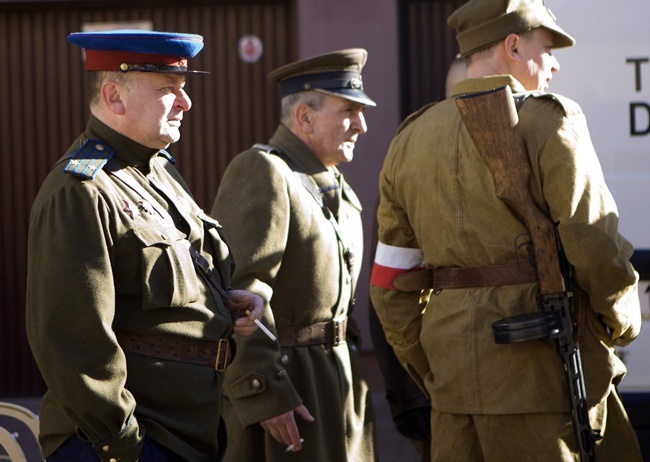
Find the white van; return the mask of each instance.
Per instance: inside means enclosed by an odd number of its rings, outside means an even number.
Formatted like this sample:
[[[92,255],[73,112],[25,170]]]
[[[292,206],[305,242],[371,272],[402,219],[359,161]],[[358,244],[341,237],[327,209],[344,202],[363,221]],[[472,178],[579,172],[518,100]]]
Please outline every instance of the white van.
[[[560,26],[577,40],[575,47],[553,51],[560,63],[560,69],[551,82],[549,91],[561,94],[577,101],[586,115],[593,143],[599,156],[608,185],[617,203],[620,217],[620,231],[635,247],[633,262],[643,279],[639,289],[644,319],[644,328],[639,338],[629,346],[619,351],[628,368],[628,373],[618,389],[623,392],[650,392],[650,300],[647,291],[650,281],[650,28],[647,23],[650,16],[650,2],[646,0],[626,0],[622,3],[605,0],[546,0],[546,4],[556,16]]]

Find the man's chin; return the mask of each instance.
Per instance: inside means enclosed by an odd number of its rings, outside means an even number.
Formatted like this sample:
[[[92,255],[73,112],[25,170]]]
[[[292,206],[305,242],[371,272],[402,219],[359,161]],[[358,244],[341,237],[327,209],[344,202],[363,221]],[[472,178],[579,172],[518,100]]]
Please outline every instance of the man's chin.
[[[176,130],[178,131],[170,131],[165,134],[161,137],[161,140],[167,143],[168,145],[176,142],[179,141],[181,136],[180,131]]]

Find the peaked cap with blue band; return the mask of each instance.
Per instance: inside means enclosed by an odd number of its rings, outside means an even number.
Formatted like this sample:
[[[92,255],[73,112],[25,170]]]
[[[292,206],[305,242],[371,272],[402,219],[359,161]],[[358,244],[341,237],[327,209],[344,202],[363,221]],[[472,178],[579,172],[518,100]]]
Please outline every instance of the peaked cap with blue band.
[[[187,66],[187,59],[194,57],[201,51],[204,45],[202,36],[193,34],[124,29],[94,32],[74,32],[67,37],[69,42],[82,48],[86,51],[85,70],[90,71],[106,71],[125,72],[134,71],[190,74],[188,73],[207,73],[202,71],[190,71]]]
[[[282,97],[304,91],[317,91],[370,106],[376,106],[375,102],[364,92],[361,72],[367,60],[367,50],[360,48],[354,48],[336,51],[285,65],[269,73],[269,79],[280,84]]]

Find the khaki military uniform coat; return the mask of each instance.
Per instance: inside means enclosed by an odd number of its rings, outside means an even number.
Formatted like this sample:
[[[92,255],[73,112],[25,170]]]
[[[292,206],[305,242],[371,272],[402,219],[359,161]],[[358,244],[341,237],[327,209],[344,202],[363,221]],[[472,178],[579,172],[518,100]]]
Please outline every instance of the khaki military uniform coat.
[[[295,173],[280,156],[268,152],[262,147],[240,153],[229,166],[221,183],[212,212],[222,223],[236,262],[233,284],[262,296],[268,305],[263,322],[273,331],[289,326],[314,324],[350,315],[348,311],[352,288],[358,277],[363,247],[363,240],[359,201],[348,185],[344,185],[338,220],[343,239],[354,255],[353,273],[349,274],[343,259],[342,249],[331,223]],[[374,460],[371,396],[361,370],[357,334],[351,321],[348,328],[347,341],[336,346],[316,345],[280,348],[260,331],[238,342],[237,356],[227,371],[225,379],[226,402],[224,410],[229,440],[227,461],[370,461]],[[295,416],[304,443],[302,451],[289,454],[257,423],[293,409],[303,402],[316,420],[310,424]],[[280,126],[269,144],[284,152],[298,168],[319,184],[332,180],[333,176],[301,141],[284,126]]]
[[[502,318],[536,311],[536,283],[506,286],[447,289],[431,294],[428,303],[420,303],[420,293],[371,287],[371,297],[390,341],[399,357],[427,391],[435,411],[462,414],[503,414],[567,412],[568,400],[563,367],[553,339],[498,346],[493,340],[492,323]],[[624,345],[638,335],[641,325],[636,273],[629,262],[633,248],[618,232],[617,208],[607,187],[589,136],[585,117],[576,103],[554,95],[530,95],[519,109],[519,126],[529,155],[532,172],[530,185],[535,202],[556,224],[569,262],[575,267],[577,283],[587,292],[591,303],[579,338],[589,405],[603,401],[625,372],[624,364],[614,355],[614,344]],[[390,246],[421,249],[428,267],[479,267],[518,262],[517,244],[528,230],[496,195],[493,178],[475,147],[451,97],[412,117],[393,140],[380,176],[379,241]],[[525,92],[523,87],[509,76],[462,81],[454,90],[454,96],[510,85],[513,93]]]
[[[232,334],[232,319],[216,289],[196,272],[189,254],[190,245],[203,254],[214,268],[224,287],[229,287],[232,262],[218,224],[197,207],[183,180],[164,155],[124,137],[92,117],[84,135],[74,142],[69,151],[74,152],[89,138],[113,149],[123,171],[149,193],[156,203],[152,204],[103,169],[91,180],[64,173],[65,162],[59,163],[47,177],[33,205],[30,220],[27,293],[27,332],[30,345],[49,390],[42,399],[40,442],[46,457],[75,432],[93,443],[102,460],[134,461],[138,458],[144,434],[190,461],[215,461],[225,442],[220,416],[221,375],[212,368],[124,352],[117,343],[115,333],[167,333],[186,338],[216,341]],[[164,193],[152,186],[152,181],[166,185]],[[156,213],[155,207],[166,209],[167,219]]]

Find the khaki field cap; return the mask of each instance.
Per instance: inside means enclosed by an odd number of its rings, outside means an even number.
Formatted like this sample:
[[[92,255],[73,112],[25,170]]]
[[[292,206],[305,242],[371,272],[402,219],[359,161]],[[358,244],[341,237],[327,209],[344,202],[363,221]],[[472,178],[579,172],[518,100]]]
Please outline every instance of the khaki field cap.
[[[561,48],[575,45],[575,40],[556,24],[555,17],[549,9],[545,7],[543,0],[470,0],[451,15],[448,20],[448,24],[456,30],[461,55],[466,56],[474,52],[482,50],[514,33],[520,33],[534,28],[543,27],[551,31],[554,35],[554,48]]]
[[[367,50],[360,48],[352,48],[333,52],[285,65],[269,73],[269,79],[280,84],[282,97],[304,91],[317,91],[370,106],[377,106],[363,90],[361,71],[367,60]]]

